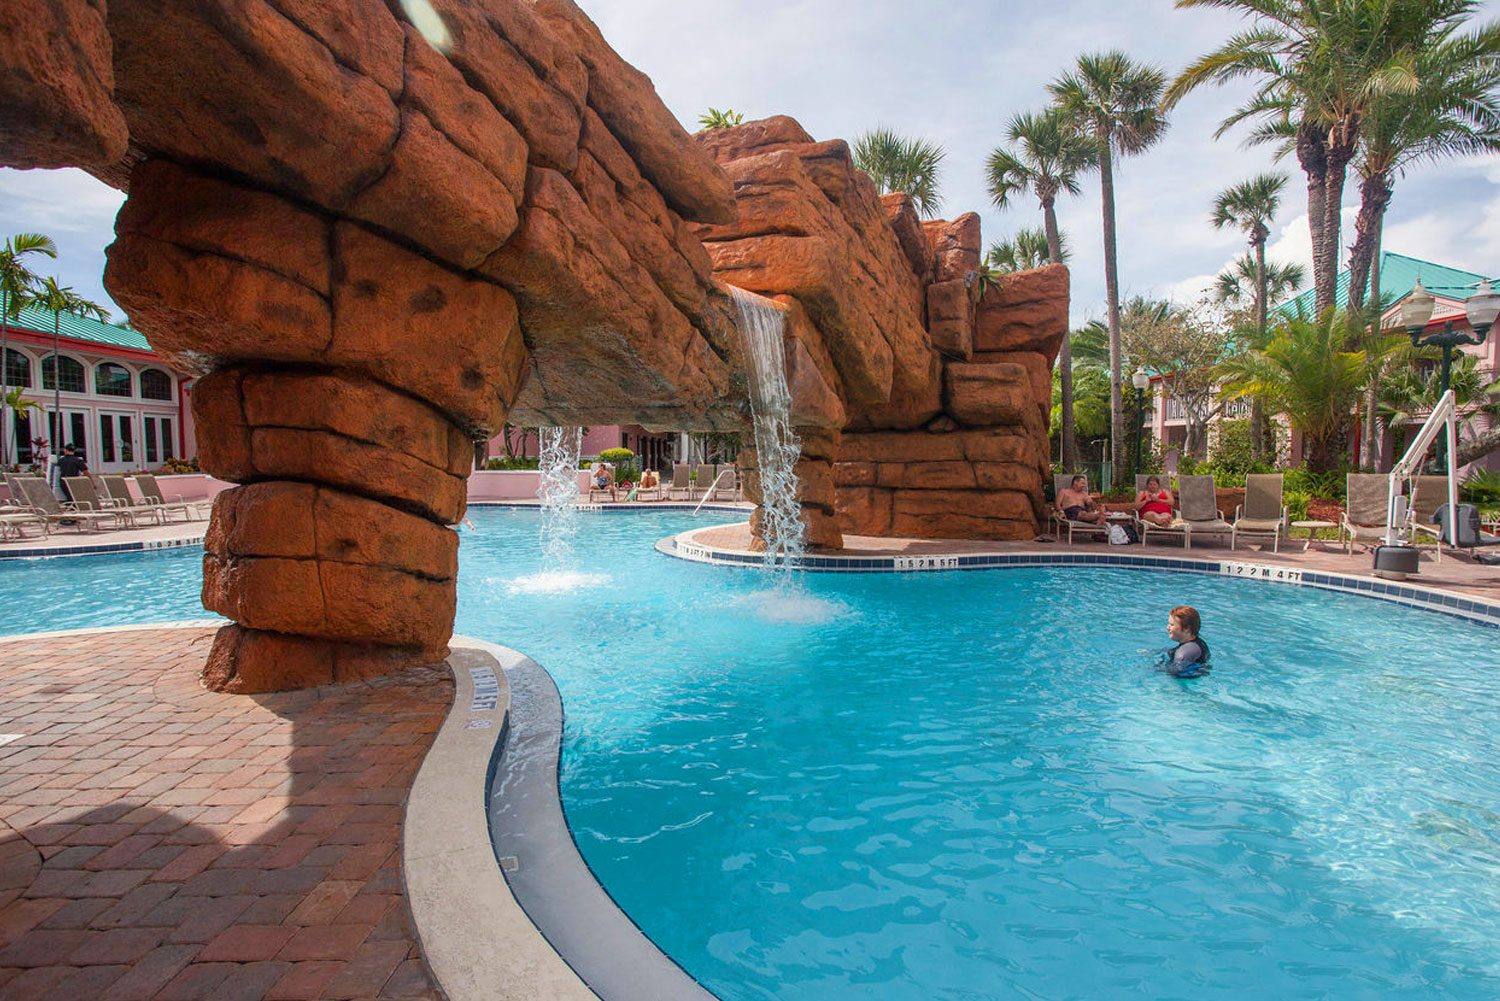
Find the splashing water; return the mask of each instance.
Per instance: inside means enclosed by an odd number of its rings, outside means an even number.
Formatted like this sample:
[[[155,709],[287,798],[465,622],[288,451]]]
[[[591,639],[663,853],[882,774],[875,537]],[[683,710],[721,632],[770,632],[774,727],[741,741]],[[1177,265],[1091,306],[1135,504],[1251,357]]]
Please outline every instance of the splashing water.
[[[583,427],[543,427],[539,429],[540,451],[538,496],[542,503],[543,513],[540,535],[543,571],[564,571],[572,567],[575,561],[573,542],[577,531],[577,514],[575,502],[579,492],[577,482]]]
[[[731,286],[727,288],[734,300],[739,328],[744,340],[749,367],[752,420],[762,498],[761,519],[767,566],[795,564],[806,550],[806,531],[797,497],[796,463],[800,455],[800,442],[790,423],[791,396],[787,383],[783,335],[785,314],[764,298]]]

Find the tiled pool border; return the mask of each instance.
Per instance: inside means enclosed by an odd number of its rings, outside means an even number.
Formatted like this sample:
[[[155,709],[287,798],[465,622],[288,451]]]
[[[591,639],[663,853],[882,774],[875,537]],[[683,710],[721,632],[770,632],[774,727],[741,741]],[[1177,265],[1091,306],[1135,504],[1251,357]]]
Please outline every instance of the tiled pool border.
[[[111,553],[132,552],[200,546],[204,541],[204,534],[200,533],[195,535],[176,538],[139,540],[113,543],[90,543],[20,549],[0,549],[0,559],[26,559],[92,555]]]
[[[1466,597],[1405,581],[1389,581],[1371,577],[1243,561],[1104,553],[1064,552],[1060,553],[1022,552],[979,554],[934,554],[918,556],[867,556],[857,557],[811,554],[801,557],[792,567],[806,571],[856,573],[897,573],[1002,569],[1054,566],[1101,566],[1252,579],[1362,595],[1462,618],[1500,628],[1500,603]],[[705,564],[757,568],[765,563],[760,554],[708,546],[690,538],[702,529],[696,528],[656,542],[657,550],[671,557]]]

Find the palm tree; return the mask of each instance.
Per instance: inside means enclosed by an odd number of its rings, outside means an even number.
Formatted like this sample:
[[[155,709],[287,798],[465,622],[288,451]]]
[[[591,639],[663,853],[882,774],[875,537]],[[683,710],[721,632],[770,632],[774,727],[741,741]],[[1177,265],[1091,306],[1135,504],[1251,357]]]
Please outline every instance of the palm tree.
[[[36,275],[27,268],[23,258],[33,253],[56,259],[57,251],[54,242],[46,235],[35,233],[20,233],[6,239],[0,247],[0,465],[9,465],[9,439],[5,429],[7,424],[7,410],[12,407],[7,390],[8,368],[8,321],[18,319],[21,306],[38,280]]]
[[[1066,256],[1063,237],[1056,224],[1055,203],[1058,193],[1079,194],[1078,176],[1095,165],[1093,146],[1068,126],[1059,109],[1054,106],[1039,113],[1016,114],[1005,129],[1011,148],[996,147],[987,161],[987,187],[996,208],[1006,208],[1013,197],[1027,191],[1034,193],[1043,212],[1045,245],[1050,263],[1064,263]],[[1074,426],[1070,336],[1065,333],[1059,355],[1061,414],[1060,432],[1063,467],[1072,470],[1078,465]]]
[[[1169,107],[1200,85],[1255,77],[1260,84],[1249,100],[1221,124],[1216,136],[1249,119],[1262,122],[1249,141],[1276,143],[1279,156],[1294,150],[1308,181],[1308,210],[1313,249],[1315,312],[1332,307],[1336,290],[1343,191],[1348,165],[1357,153],[1362,125],[1373,103],[1383,96],[1412,88],[1409,57],[1431,33],[1431,25],[1461,19],[1475,7],[1474,0],[1177,0],[1178,7],[1230,8],[1257,20],[1253,29],[1238,34],[1185,69],[1166,92]]]
[[[1264,297],[1266,302],[1277,301],[1296,291],[1305,281],[1306,269],[1298,264],[1263,263],[1263,274],[1256,259],[1247,252],[1238,258],[1216,278],[1213,291],[1216,299],[1227,304],[1254,307],[1257,285],[1264,278]]]
[[[857,137],[852,152],[855,165],[869,176],[880,194],[901,192],[911,197],[921,215],[928,218],[936,218],[942,200],[938,193],[938,174],[945,152],[941,147],[925,140],[907,139],[886,128],[878,128]]]
[[[1293,429],[1303,432],[1309,446],[1308,465],[1317,472],[1335,468],[1341,435],[1355,408],[1368,374],[1366,351],[1344,351],[1344,317],[1335,310],[1325,310],[1312,319],[1300,317],[1284,320],[1262,350],[1248,352],[1224,363],[1220,368],[1224,381],[1221,391],[1226,399],[1261,395],[1276,412],[1284,415]]]
[[[985,257],[985,264],[995,271],[1003,273],[1034,269],[1053,263],[1066,263],[1071,254],[1065,234],[1057,233],[1058,258],[1054,261],[1047,234],[1040,228],[1021,228],[1010,239],[990,245]]]
[[[109,312],[97,304],[78,296],[70,286],[58,286],[55,278],[49,277],[41,280],[35,292],[28,294],[27,305],[54,312],[54,336],[52,353],[54,392],[54,415],[49,438],[54,448],[61,443],[63,435],[60,401],[59,339],[60,335],[60,316],[65,312],[80,316],[94,316],[102,321],[108,320]]]
[[[1070,129],[1092,142],[1101,178],[1107,317],[1110,337],[1111,429],[1112,458],[1118,463],[1124,448],[1124,408],[1122,386],[1119,295],[1114,192],[1114,161],[1117,156],[1130,156],[1144,151],[1164,134],[1168,122],[1159,107],[1165,85],[1164,73],[1154,67],[1138,65],[1121,51],[1079,56],[1076,68],[1048,86]]]

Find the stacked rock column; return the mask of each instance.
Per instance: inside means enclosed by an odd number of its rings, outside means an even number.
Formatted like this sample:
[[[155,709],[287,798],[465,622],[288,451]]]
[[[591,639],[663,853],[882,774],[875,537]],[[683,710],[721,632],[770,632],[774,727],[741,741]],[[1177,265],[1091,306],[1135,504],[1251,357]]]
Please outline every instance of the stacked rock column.
[[[457,535],[448,527],[463,516],[474,442],[498,430],[525,374],[526,355],[510,294],[360,227],[271,195],[156,161],[136,168],[106,272],[106,285],[166,356],[205,373],[191,388],[201,465],[208,473],[241,484],[217,498],[205,544],[203,604],[235,621],[217,635],[204,675],[207,686],[222,691],[253,692],[310,686],[382,674],[445,657],[456,606]]]

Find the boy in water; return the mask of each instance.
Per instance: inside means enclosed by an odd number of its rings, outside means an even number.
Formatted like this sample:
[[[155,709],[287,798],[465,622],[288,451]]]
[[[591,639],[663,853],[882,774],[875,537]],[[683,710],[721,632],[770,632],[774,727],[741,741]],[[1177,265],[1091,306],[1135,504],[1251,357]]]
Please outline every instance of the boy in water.
[[[1170,639],[1177,644],[1174,648],[1164,651],[1157,665],[1158,669],[1178,678],[1194,678],[1206,675],[1211,670],[1209,645],[1198,635],[1202,626],[1199,614],[1193,607],[1183,605],[1170,610],[1167,631]]]

